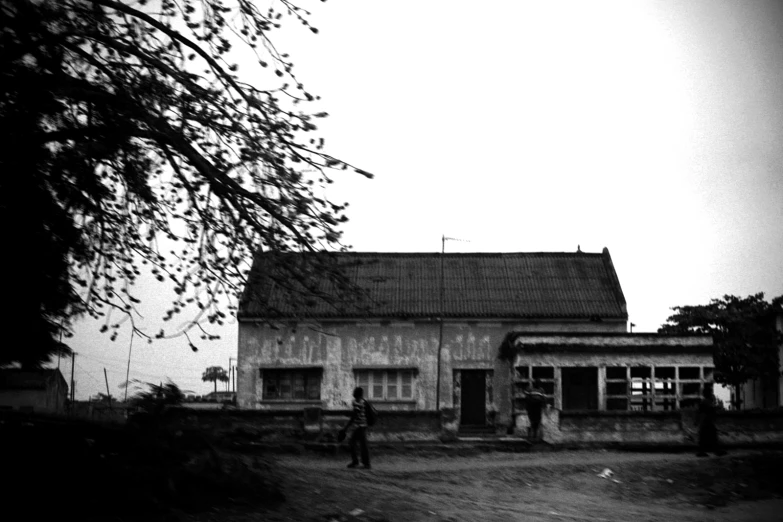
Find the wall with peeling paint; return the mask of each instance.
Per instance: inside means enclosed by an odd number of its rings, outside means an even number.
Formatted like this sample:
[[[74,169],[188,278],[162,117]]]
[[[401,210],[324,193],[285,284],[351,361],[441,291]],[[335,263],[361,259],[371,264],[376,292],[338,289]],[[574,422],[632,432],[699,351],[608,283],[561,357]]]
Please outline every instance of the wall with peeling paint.
[[[349,408],[352,398],[352,391],[355,385],[354,371],[357,367],[375,369],[416,368],[413,401],[374,401],[378,409],[397,409],[436,410],[437,359],[440,328],[437,322],[366,322],[303,324],[274,328],[259,323],[239,322],[237,389],[238,406],[249,409],[302,409],[308,406],[318,406],[330,410]],[[625,323],[575,321],[512,323],[504,322],[473,321],[444,324],[440,392],[441,407],[454,408],[454,372],[467,369],[483,369],[491,372],[492,377],[487,387],[493,390],[488,410],[497,411],[496,421],[501,424],[511,423],[511,369],[509,363],[497,359],[498,349],[507,333],[513,330],[536,332],[625,332]],[[309,368],[322,368],[321,401],[265,401],[261,369]]]

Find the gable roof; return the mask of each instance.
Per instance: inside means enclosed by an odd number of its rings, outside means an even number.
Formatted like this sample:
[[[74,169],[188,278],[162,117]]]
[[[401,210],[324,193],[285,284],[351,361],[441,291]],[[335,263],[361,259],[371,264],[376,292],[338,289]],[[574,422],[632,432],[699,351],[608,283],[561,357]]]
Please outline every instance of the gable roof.
[[[427,319],[443,316],[448,318],[521,319],[565,318],[586,319],[627,319],[626,303],[607,248],[601,253],[394,253],[329,253],[349,282],[364,290],[365,299],[362,306],[337,298],[336,303],[327,302],[334,286],[325,280],[318,284],[318,289],[327,299],[310,298],[304,307],[289,304],[290,288],[286,289],[284,280],[276,279],[270,255],[279,263],[281,255],[295,258],[314,254],[260,254],[256,256],[238,314],[239,319],[311,318],[315,319],[346,318]],[[441,267],[443,276],[443,302],[441,306]]]

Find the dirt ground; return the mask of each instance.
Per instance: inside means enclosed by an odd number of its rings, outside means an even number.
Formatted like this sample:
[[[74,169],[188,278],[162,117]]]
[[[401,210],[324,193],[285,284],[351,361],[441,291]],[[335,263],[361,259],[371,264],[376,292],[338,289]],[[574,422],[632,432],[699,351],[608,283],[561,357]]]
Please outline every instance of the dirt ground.
[[[736,451],[721,457],[698,458],[692,454],[671,454],[600,451],[557,451],[524,453],[490,453],[454,456],[435,453],[375,454],[372,470],[346,469],[346,455],[326,456],[308,454],[277,456],[273,465],[287,500],[274,508],[260,508],[247,505],[224,506],[191,518],[199,522],[216,520],[243,522],[252,520],[291,521],[439,522],[444,521],[571,521],[575,520],[606,521],[783,521],[783,452]],[[607,479],[598,476],[606,467],[613,473]]]

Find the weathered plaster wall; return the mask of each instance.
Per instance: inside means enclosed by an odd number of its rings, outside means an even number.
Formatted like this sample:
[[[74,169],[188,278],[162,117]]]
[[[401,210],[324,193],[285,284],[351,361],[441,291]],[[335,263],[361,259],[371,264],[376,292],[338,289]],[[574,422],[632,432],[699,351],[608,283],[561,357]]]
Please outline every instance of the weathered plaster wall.
[[[639,414],[635,412],[601,412],[579,413],[559,412],[552,410],[550,422],[545,428],[544,438],[554,443],[643,443],[666,444],[685,444],[686,434],[681,427],[679,412],[667,412]]]
[[[351,394],[354,387],[354,370],[357,366],[381,369],[385,367],[404,367],[417,368],[413,404],[398,403],[378,404],[383,408],[405,409],[411,406],[418,410],[435,410],[439,329],[438,322],[330,323],[274,328],[251,322],[239,322],[237,394],[239,407],[259,409],[301,409],[306,404],[290,402],[284,403],[263,401],[263,384],[259,368],[287,368],[318,367],[323,369],[321,400],[315,404],[327,409],[348,408],[352,399]],[[625,331],[625,322],[545,322],[513,323],[474,321],[444,324],[440,392],[441,407],[454,407],[453,371],[464,369],[479,369],[492,370],[493,410],[497,411],[497,423],[510,423],[510,365],[497,359],[498,349],[508,331],[537,331],[588,332]]]
[[[263,384],[259,368],[273,368],[319,367],[323,369],[320,405],[327,409],[344,409],[350,406],[354,385],[354,368],[358,366],[381,369],[392,367],[417,368],[413,400],[417,409],[434,409],[438,327],[431,325],[416,328],[403,324],[359,324],[304,326],[274,330],[269,327],[240,322],[238,361],[238,401],[241,408],[280,408],[280,404],[263,401]]]

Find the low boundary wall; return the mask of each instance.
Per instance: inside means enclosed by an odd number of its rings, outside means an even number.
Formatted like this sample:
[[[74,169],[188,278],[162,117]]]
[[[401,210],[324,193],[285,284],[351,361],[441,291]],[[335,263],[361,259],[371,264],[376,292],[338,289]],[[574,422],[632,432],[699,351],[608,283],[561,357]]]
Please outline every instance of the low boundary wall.
[[[328,442],[336,440],[337,434],[347,423],[350,417],[350,410],[322,410],[318,408],[308,408],[302,411],[278,410],[192,410],[181,408],[173,408],[167,414],[167,421],[178,427],[203,430],[216,437],[260,442],[310,440]],[[379,414],[377,424],[369,431],[369,439],[379,441],[440,441],[441,431],[441,422],[439,414],[434,411],[384,411]]]
[[[616,411],[561,411],[550,408],[544,411],[542,417],[543,440],[552,444],[599,445],[676,445],[689,446],[695,444],[698,439],[697,410],[662,412]],[[783,444],[783,408],[774,410],[732,411],[717,413],[716,423],[721,443],[732,446],[749,446],[761,444]],[[526,414],[517,416],[514,432],[519,436],[525,436],[529,425]]]
[[[564,412],[548,408],[542,415],[542,432],[544,440],[550,444],[586,446],[594,445],[691,446],[697,442],[696,411],[650,412],[622,411],[578,411]],[[219,439],[253,442],[335,441],[339,430],[348,422],[350,412],[346,410],[323,410],[315,407],[299,411],[283,410],[195,410],[183,408],[173,408],[166,413],[167,421],[177,427],[201,430]],[[432,411],[380,411],[377,424],[370,430],[370,440],[388,442],[447,441],[459,440],[458,425],[451,410],[446,408],[440,413]],[[749,446],[763,444],[783,444],[783,409],[767,411],[719,412],[716,421],[721,442],[733,446]],[[513,436],[522,439],[527,435],[527,416],[521,415],[517,417]]]

